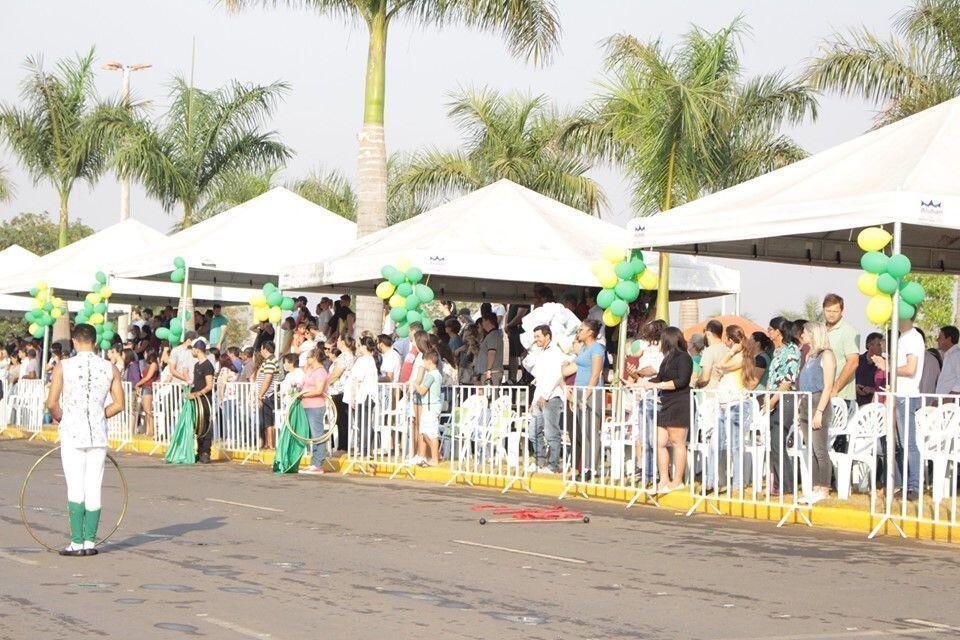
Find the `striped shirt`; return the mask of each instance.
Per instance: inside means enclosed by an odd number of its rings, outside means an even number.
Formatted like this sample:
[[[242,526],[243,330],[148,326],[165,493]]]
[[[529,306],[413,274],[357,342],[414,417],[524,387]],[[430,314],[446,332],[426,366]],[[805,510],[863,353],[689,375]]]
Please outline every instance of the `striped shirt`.
[[[275,357],[271,357],[263,361],[257,372],[256,381],[257,394],[262,387],[264,382],[269,376],[270,380],[270,388],[265,392],[265,397],[273,396],[273,388],[276,381],[278,368],[278,362]]]

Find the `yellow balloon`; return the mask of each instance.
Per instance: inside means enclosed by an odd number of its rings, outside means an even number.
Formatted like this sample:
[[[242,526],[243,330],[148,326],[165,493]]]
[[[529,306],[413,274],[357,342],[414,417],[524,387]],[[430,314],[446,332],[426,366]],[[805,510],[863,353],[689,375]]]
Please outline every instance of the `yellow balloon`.
[[[28,333],[33,334],[39,332],[39,325],[36,323],[31,323],[28,328]]]
[[[104,322],[104,318],[103,314],[97,313],[95,312],[89,316],[88,323],[94,325],[101,324]]]
[[[252,306],[256,308],[267,308],[267,302],[265,296],[262,294],[256,294],[250,301]]]
[[[886,294],[881,293],[872,297],[867,305],[866,312],[867,317],[870,322],[877,325],[883,325],[890,319],[893,309],[893,304],[891,296]]]
[[[608,307],[603,313],[602,319],[605,325],[611,327],[616,326],[622,320],[614,314]]]
[[[385,281],[378,284],[376,288],[376,294],[378,298],[385,300],[390,298],[394,293],[396,288],[393,284],[388,281]]]
[[[95,292],[91,292],[86,295],[87,301],[94,305],[101,303],[101,296]]]
[[[400,271],[405,273],[407,270],[411,268],[412,264],[408,258],[404,257],[399,257],[396,262],[396,266]]]
[[[258,322],[263,322],[269,319],[270,312],[269,308],[263,306],[259,306],[254,308],[254,316]]]
[[[879,292],[877,285],[879,274],[864,273],[859,276],[857,282],[857,286],[860,292],[869,297],[876,296]]]
[[[609,262],[615,264],[624,260],[625,258],[625,249],[621,246],[613,245],[609,245],[603,249],[603,257]]]
[[[394,308],[402,307],[406,306],[406,297],[395,294],[390,297],[389,302],[389,307]]]
[[[100,288],[99,294],[102,299],[106,300],[112,296],[112,290],[109,286],[104,286]]]
[[[658,276],[652,271],[654,270],[647,268],[637,278],[638,283],[644,290],[655,290],[658,285]]]
[[[48,283],[45,281],[39,281],[36,286],[37,288],[42,290],[48,288]]]
[[[591,271],[596,277],[600,278],[602,274],[608,271],[612,271],[612,268],[609,262],[605,260],[599,260],[591,265]]]
[[[599,278],[599,282],[602,287],[607,289],[615,287],[618,281],[618,277],[613,273],[605,273]]]
[[[55,307],[65,307],[63,299],[56,297],[55,297],[51,299]]]
[[[57,307],[56,307],[50,311],[51,318],[58,319],[61,317],[63,312],[62,312],[61,308]]]
[[[277,324],[281,321],[282,317],[282,312],[281,307],[275,306],[270,308],[268,313],[269,321],[273,324]]]
[[[861,230],[858,235],[857,240],[858,246],[864,251],[868,252],[875,251],[879,251],[888,245],[893,236],[885,230],[879,227],[869,227]]]

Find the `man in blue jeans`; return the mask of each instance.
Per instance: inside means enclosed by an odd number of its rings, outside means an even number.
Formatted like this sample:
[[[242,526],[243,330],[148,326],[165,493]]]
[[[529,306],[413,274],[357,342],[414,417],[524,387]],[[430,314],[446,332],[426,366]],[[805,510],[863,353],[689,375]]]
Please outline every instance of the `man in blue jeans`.
[[[533,376],[535,388],[531,411],[531,435],[536,459],[539,472],[557,473],[561,471],[560,464],[561,438],[560,422],[563,409],[563,355],[559,348],[552,343],[552,333],[549,325],[540,325],[534,329],[533,335],[535,344],[539,350],[528,355],[525,364]]]
[[[918,499],[920,463],[920,455],[916,435],[915,414],[922,404],[920,395],[920,381],[926,353],[926,347],[922,335],[914,328],[912,319],[900,320],[900,332],[897,357],[896,409],[898,454],[894,474],[895,485],[892,489],[896,495],[903,489],[902,480],[903,470],[905,465],[907,477],[906,492],[908,501]],[[874,365],[886,368],[886,359],[881,356],[874,356]],[[906,466],[903,459],[903,448],[906,448]]]

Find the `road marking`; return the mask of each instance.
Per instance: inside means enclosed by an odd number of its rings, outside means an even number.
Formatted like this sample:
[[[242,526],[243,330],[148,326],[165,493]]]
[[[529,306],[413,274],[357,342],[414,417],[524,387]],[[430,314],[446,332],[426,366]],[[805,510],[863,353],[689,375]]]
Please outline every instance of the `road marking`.
[[[5,552],[0,551],[0,558],[1,558],[27,565],[36,565],[39,563],[36,561],[18,557],[16,555]]]
[[[453,540],[454,543],[470,546],[503,551],[512,553],[525,555],[566,562],[576,564],[587,564],[587,561],[579,559],[563,557],[516,549],[461,540]]]
[[[265,633],[246,628],[231,622],[211,617],[206,614],[198,614],[198,617],[205,621],[220,627],[248,637],[255,638],[262,640],[272,639],[275,637],[268,633]]]
[[[820,640],[875,637],[884,637],[908,635],[909,636],[932,633],[937,634],[954,629],[954,627],[939,626],[923,628],[904,628],[846,631],[805,634],[798,634],[742,638],[739,640]],[[906,620],[905,622],[918,622],[916,621]]]
[[[941,630],[960,631],[960,627],[918,619],[905,619],[904,622]]]
[[[206,498],[206,501],[232,505],[263,510],[273,512],[283,513],[283,510],[274,508],[255,505],[244,503],[225,500],[210,498]]]

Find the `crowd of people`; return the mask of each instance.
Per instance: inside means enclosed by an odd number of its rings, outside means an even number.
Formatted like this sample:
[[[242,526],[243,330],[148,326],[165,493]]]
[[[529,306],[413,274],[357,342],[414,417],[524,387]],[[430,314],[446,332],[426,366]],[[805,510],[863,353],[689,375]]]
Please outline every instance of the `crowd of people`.
[[[745,416],[742,390],[811,393],[811,411],[793,407],[790,395],[769,394],[760,408],[771,415],[769,470],[773,495],[793,493],[793,473],[785,473],[781,420],[796,410],[801,429],[811,428],[813,493],[804,498],[815,503],[828,495],[833,477],[828,448],[832,398],[843,399],[852,415],[856,407],[882,398],[886,382],[885,335],[869,333],[861,353],[858,333],[843,316],[843,299],[831,293],[823,299],[823,322],[772,318],[766,331],[746,332],[741,326],[712,320],[688,341],[679,328],[633,313],[628,320],[628,350],[620,380],[614,381],[618,333],[599,322],[603,313],[589,293],[565,295],[559,303],[580,321],[569,347],[562,349],[549,323],[524,329],[524,319],[539,306],[558,302],[549,287],[536,287],[531,305],[481,304],[476,311],[443,300],[433,323],[409,323],[409,335],[399,336],[386,313],[381,334],[357,333],[350,297],[322,298],[311,313],[305,296],[297,299],[278,336],[269,321],[250,326],[248,344],[227,346],[228,321],[218,305],[198,314],[195,330],[186,332],[180,345],[157,339],[156,333],[177,315],[173,308],[135,310],[125,340],[117,340],[105,354],[137,397],[132,428],[151,438],[155,433],[153,390],[158,382],[178,382],[190,387],[188,398],[204,400],[204,419],[228,422],[240,412],[237,382],[250,382],[259,420],[259,445],[265,450],[277,446],[277,399],[302,401],[314,439],[324,432],[327,410],[335,410],[336,446],[347,448],[350,408],[382,402],[380,383],[400,384],[413,398],[413,465],[439,464],[441,415],[450,408],[449,388],[458,385],[525,385],[531,388],[530,444],[540,473],[561,473],[564,416],[577,409],[598,429],[603,420],[603,403],[587,390],[614,383],[636,390],[640,401],[634,409],[650,446],[637,456],[635,473],[658,476],[661,491],[677,490],[686,483],[692,390],[703,389],[720,392],[720,450],[740,447]],[[960,331],[947,325],[937,335],[937,348],[927,348],[921,331],[908,319],[900,323],[898,421],[909,433],[907,497],[916,498],[919,463],[913,414],[920,405],[919,394],[960,394]],[[41,373],[37,343],[13,339],[0,354],[0,374],[10,390],[20,380],[46,377],[67,354],[56,342],[51,348],[45,371]],[[302,472],[321,475],[324,461],[331,454],[326,443],[313,444],[311,465]],[[727,470],[707,464],[702,479],[709,487],[725,483]],[[597,471],[597,450],[574,463],[583,478]],[[580,448],[590,448],[587,429],[572,435]],[[209,462],[210,438],[199,446],[199,461]],[[730,472],[733,484],[742,486],[741,470],[736,462]],[[531,331],[533,340],[520,340],[525,331]],[[788,406],[777,409],[779,397]]]

